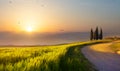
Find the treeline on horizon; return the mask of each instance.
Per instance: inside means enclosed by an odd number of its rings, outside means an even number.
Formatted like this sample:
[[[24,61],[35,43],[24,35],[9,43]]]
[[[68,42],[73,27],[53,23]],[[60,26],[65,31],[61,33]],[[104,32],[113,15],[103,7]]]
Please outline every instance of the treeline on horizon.
[[[90,40],[100,40],[98,39],[102,40],[103,38],[103,32],[101,27],[99,31],[98,27],[97,26],[94,32],[92,28],[91,29],[90,36]]]

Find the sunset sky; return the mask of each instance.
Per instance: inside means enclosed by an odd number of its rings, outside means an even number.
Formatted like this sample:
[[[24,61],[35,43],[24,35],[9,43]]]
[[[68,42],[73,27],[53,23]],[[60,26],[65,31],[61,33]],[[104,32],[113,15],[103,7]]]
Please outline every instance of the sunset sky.
[[[28,33],[32,34],[37,33],[58,33],[65,32],[63,33],[78,32],[89,32],[91,28],[94,28],[94,30],[96,26],[102,27],[104,31],[104,33],[119,34],[120,34],[119,27],[120,29],[120,0],[0,0],[0,35],[3,35],[1,36],[0,37],[1,41],[6,40],[8,41],[8,39],[12,40],[11,38],[16,36],[17,38],[15,40],[18,38],[22,38],[23,35],[21,34],[26,33],[26,34]],[[20,34],[19,37],[17,37],[18,36],[14,34],[16,33]],[[36,39],[38,39],[37,37]],[[6,35],[8,36],[5,36]]]
[[[35,32],[61,32],[61,30],[64,30],[66,32],[87,32],[92,27],[98,26],[103,27],[103,29],[107,32],[115,32],[119,33],[120,19],[120,0],[0,0],[0,31],[8,31],[19,32],[26,31],[29,25],[34,31]]]

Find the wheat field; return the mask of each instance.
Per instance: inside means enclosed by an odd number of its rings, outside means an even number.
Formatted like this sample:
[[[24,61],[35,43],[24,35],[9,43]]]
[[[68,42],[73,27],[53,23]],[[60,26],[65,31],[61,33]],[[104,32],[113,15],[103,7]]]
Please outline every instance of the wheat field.
[[[74,71],[72,70],[77,71],[94,71],[94,69],[88,61],[82,54],[80,50],[80,48],[86,45],[94,44],[95,43],[100,43],[104,41],[92,41],[94,42],[89,41],[87,42],[80,42],[68,44],[59,45],[51,46],[41,46],[25,47],[0,47],[0,71]],[[104,42],[106,42],[105,40]]]

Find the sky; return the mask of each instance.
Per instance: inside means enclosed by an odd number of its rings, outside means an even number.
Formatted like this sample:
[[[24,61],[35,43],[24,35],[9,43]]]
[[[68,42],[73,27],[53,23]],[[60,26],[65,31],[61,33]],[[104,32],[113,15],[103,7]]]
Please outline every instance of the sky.
[[[104,33],[118,34],[120,34],[119,30],[120,24],[120,0],[0,0],[0,34],[6,33],[9,34],[13,33],[24,34],[31,32],[33,33],[31,34],[38,33],[58,33],[65,32],[63,33],[74,32],[89,32],[91,28],[95,29],[96,26],[103,28]],[[1,38],[3,38],[2,36]]]
[[[0,0],[0,28],[2,28],[1,31],[21,31],[25,31],[26,27],[28,26],[32,26],[36,32],[60,32],[60,30],[63,30],[67,32],[85,32],[90,30],[88,29],[98,26],[102,27],[106,32],[111,32],[119,33],[120,19],[120,0],[63,0],[65,1],[61,0]]]

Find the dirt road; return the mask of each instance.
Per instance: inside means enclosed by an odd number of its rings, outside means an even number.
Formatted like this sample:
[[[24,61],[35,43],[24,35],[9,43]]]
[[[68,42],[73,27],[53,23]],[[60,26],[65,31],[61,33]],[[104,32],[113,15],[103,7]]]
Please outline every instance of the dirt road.
[[[95,65],[96,69],[99,71],[120,71],[120,55],[114,53],[110,48],[110,45],[113,43],[105,43],[101,44],[97,44],[92,46],[87,46],[83,48],[82,47],[82,52],[85,56],[91,63]]]

